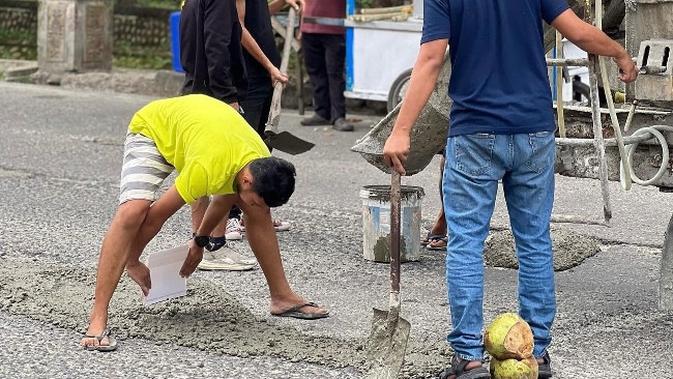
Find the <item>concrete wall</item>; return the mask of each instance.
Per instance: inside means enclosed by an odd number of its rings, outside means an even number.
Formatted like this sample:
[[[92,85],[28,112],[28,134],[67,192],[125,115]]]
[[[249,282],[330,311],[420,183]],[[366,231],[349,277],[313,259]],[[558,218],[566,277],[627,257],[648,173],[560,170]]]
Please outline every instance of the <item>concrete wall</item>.
[[[113,23],[114,41],[114,54],[142,54],[139,49],[154,49],[153,55],[159,50],[169,54],[170,48],[168,18],[171,10],[151,8],[127,7],[115,7]],[[37,49],[37,1],[0,0],[0,46],[11,47],[18,45],[34,49]]]

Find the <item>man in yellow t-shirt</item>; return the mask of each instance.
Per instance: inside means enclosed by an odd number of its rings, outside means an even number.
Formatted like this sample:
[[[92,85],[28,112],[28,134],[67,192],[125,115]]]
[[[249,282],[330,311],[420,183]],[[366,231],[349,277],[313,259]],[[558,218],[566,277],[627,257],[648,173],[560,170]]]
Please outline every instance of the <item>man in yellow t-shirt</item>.
[[[119,206],[102,244],[96,282],[95,300],[87,333],[80,344],[89,350],[107,351],[116,349],[116,342],[107,329],[109,303],[125,267],[129,275],[146,295],[151,287],[149,270],[139,259],[144,248],[159,231],[164,223],[184,205],[206,196],[213,196],[204,218],[191,241],[188,256],[179,273],[185,278],[192,274],[203,257],[203,249],[209,242],[209,235],[235,203],[246,213],[248,240],[265,275],[271,295],[271,315],[310,319],[328,317],[327,310],[305,300],[291,289],[284,272],[277,240],[270,213],[270,207],[277,207],[286,203],[294,191],[295,181],[295,168],[290,162],[271,156],[265,144],[259,136],[231,106],[205,95],[189,95],[179,97],[154,101],[137,112],[130,123],[125,144],[121,178]],[[175,183],[157,199],[157,193],[162,183],[175,168],[178,173]]]

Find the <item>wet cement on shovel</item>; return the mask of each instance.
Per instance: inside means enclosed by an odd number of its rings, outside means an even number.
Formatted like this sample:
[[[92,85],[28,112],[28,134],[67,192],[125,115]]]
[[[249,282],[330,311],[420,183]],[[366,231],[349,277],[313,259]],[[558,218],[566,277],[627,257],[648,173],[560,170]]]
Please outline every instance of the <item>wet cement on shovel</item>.
[[[123,342],[123,338],[142,338],[161,344],[167,343],[223,354],[244,357],[264,355],[334,367],[353,367],[359,370],[365,370],[365,339],[344,340],[302,334],[298,329],[273,325],[256,317],[220,286],[197,278],[190,280],[189,296],[146,307],[141,306],[140,294],[135,284],[124,276],[113,299],[110,324],[114,333]],[[66,328],[84,332],[93,298],[95,272],[78,267],[67,267],[58,263],[36,262],[29,259],[0,258],[0,310],[14,314],[18,314]],[[431,378],[447,363],[449,352],[445,343],[429,347],[427,341],[411,339],[403,374],[405,378]],[[75,346],[80,341],[72,341]]]

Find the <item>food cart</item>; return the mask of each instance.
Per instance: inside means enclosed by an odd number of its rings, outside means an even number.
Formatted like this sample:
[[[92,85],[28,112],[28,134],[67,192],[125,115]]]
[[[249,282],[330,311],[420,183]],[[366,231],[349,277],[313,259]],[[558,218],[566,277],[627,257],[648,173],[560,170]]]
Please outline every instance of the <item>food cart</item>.
[[[413,11],[405,21],[384,20],[357,21],[356,0],[347,0],[346,39],[346,98],[381,101],[387,102],[389,111],[399,102],[406,89],[411,73],[412,68],[419,50],[422,28],[423,0],[413,0]]]

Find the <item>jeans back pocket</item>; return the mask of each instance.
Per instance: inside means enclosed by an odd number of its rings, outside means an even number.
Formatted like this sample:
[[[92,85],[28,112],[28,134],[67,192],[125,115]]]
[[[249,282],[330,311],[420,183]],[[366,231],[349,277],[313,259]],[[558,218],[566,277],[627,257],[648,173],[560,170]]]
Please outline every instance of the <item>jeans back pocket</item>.
[[[488,133],[477,133],[475,134],[458,136],[454,137],[455,149],[454,159],[455,165],[455,169],[467,175],[476,176],[487,174],[491,168],[492,164],[495,141],[495,135]]]
[[[553,167],[555,159],[555,151],[556,147],[555,142],[555,135],[553,132],[545,131],[533,133],[529,133],[529,144],[531,149],[531,153],[528,160],[528,168],[538,173],[542,173],[546,168]]]

